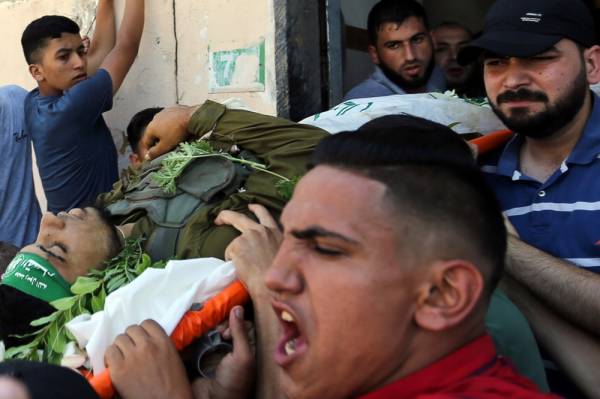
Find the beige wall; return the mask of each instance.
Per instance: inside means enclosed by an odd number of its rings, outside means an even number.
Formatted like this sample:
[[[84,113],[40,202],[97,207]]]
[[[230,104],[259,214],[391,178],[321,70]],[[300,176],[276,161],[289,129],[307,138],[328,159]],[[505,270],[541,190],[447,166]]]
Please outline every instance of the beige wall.
[[[209,99],[222,100],[237,96],[253,109],[268,114],[276,114],[275,63],[274,57],[275,35],[273,0],[146,0],[146,14],[145,29],[138,57],[122,87],[115,97],[113,110],[105,114],[120,154],[120,168],[125,167],[127,160],[123,134],[129,120],[134,113],[149,106],[162,106],[176,103],[193,104]],[[97,0],[0,0],[0,35],[3,39],[3,55],[0,59],[0,84],[18,84],[29,90],[34,87],[34,80],[29,76],[20,45],[20,37],[24,28],[32,20],[45,14],[63,14],[79,22],[84,35],[93,21]],[[265,51],[264,86],[250,90],[243,80],[253,76],[257,61],[252,57],[239,57],[236,66],[234,84],[223,92],[211,93],[211,73],[216,73],[211,66],[209,53],[255,46],[263,41]],[[115,0],[118,21],[122,15],[124,0]]]

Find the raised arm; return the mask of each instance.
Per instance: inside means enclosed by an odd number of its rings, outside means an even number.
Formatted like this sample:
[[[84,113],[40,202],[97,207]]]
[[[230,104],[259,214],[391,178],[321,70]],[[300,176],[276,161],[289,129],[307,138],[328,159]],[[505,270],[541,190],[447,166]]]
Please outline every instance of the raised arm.
[[[586,330],[592,334],[598,336],[600,329],[600,279],[599,275],[580,268],[570,263],[554,257],[525,243],[513,235],[509,234],[506,272],[518,282],[526,287],[544,304],[579,328]]]
[[[93,38],[88,51],[88,58],[87,71],[88,75],[94,74],[98,69],[105,58],[115,45],[116,33],[115,13],[114,6],[114,0],[99,0],[96,15],[96,26]]]
[[[144,25],[144,0],[126,0],[124,15],[120,28],[117,34],[116,43],[114,47],[109,53],[99,67],[108,71],[112,79],[113,85],[113,94],[117,92],[137,55]]]

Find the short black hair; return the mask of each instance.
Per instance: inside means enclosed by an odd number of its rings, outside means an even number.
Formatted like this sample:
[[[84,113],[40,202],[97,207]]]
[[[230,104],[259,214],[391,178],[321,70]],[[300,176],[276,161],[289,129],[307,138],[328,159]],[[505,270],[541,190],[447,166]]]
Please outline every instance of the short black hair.
[[[0,277],[6,270],[6,269],[12,260],[17,254],[19,252],[19,248],[14,245],[4,241],[0,241]]]
[[[127,137],[130,147],[135,154],[138,150],[138,145],[148,124],[151,122],[155,115],[164,109],[163,107],[151,107],[138,112],[132,118],[129,123],[127,127]]]
[[[27,26],[22,35],[21,42],[25,58],[28,64],[39,62],[35,53],[47,45],[47,41],[51,39],[60,38],[63,33],[79,34],[80,29],[77,23],[67,17],[56,15],[48,15],[35,20]]]
[[[414,0],[380,0],[371,10],[368,15],[367,26],[370,43],[376,45],[379,30],[383,24],[390,23],[401,24],[410,17],[416,17],[422,20],[427,30],[429,25],[426,13],[424,8],[421,4]]]
[[[417,259],[447,259],[460,258],[469,260],[479,267],[486,281],[486,293],[490,294],[497,284],[502,274],[506,249],[506,231],[499,204],[493,192],[486,183],[467,144],[461,137],[445,126],[417,117],[405,115],[392,115],[373,120],[354,132],[344,132],[325,138],[316,148],[313,154],[312,166],[324,165],[334,167],[364,176],[382,183],[387,187],[386,199],[403,222],[397,225],[410,223],[410,233],[402,237],[403,247],[412,248]]]

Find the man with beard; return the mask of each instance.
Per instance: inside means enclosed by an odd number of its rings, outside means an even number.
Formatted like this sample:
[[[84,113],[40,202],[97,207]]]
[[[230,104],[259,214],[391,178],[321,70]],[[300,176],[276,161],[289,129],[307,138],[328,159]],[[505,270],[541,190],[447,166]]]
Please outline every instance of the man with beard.
[[[482,167],[497,195],[505,214],[515,228],[510,236],[507,264],[509,295],[526,314],[540,341],[561,368],[568,372],[589,397],[597,397],[599,388],[588,370],[599,361],[597,336],[600,326],[597,316],[600,312],[600,234],[597,226],[600,219],[600,129],[600,101],[587,86],[600,81],[600,47],[594,45],[594,21],[582,1],[569,0],[498,0],[488,14],[483,35],[462,51],[459,60],[467,63],[483,53],[486,91],[492,107],[505,124],[517,133],[505,147],[482,160]],[[569,390],[567,396],[582,397]],[[557,381],[549,374],[551,386]]]
[[[458,23],[454,22],[444,22],[432,30],[432,35],[435,45],[435,61],[438,66],[443,71],[448,90],[454,90],[459,96],[463,96],[471,98],[479,98],[485,96],[481,67],[480,63],[475,61],[466,65],[460,65],[457,60],[460,50],[468,45],[473,38],[473,35],[470,30]]]
[[[433,58],[433,44],[431,36],[428,30],[428,23],[424,8],[414,0],[403,1],[399,0],[382,0],[373,7],[368,16],[368,30],[370,43],[368,51],[372,61],[375,65],[375,71],[370,77],[349,91],[345,96],[345,100],[401,94],[419,93],[444,90],[445,86],[443,75],[435,65]]]

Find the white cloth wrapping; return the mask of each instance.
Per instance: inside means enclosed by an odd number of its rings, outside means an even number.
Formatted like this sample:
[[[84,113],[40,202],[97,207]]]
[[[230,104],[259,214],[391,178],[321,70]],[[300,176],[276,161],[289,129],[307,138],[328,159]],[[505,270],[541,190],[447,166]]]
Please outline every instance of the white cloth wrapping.
[[[432,93],[397,95],[349,100],[334,107],[328,111],[305,118],[300,123],[309,124],[323,129],[332,134],[344,131],[354,131],[364,124],[372,120],[386,115],[407,114],[424,118],[450,127],[459,134],[478,132],[484,134],[499,130],[505,129],[504,125],[499,120],[488,105],[479,105],[470,103],[458,97],[451,92],[444,93]]]
[[[232,263],[213,258],[202,258],[179,261],[170,261],[164,269],[149,268],[132,282],[107,296],[104,310],[91,316],[83,315],[76,318],[67,324],[67,328],[75,337],[80,348],[86,348],[94,374],[104,371],[104,355],[107,348],[119,334],[123,333],[129,325],[138,324],[147,319],[152,319],[159,323],[166,331],[170,335],[184,314],[193,303],[201,303],[218,293],[235,280],[235,270]]]

